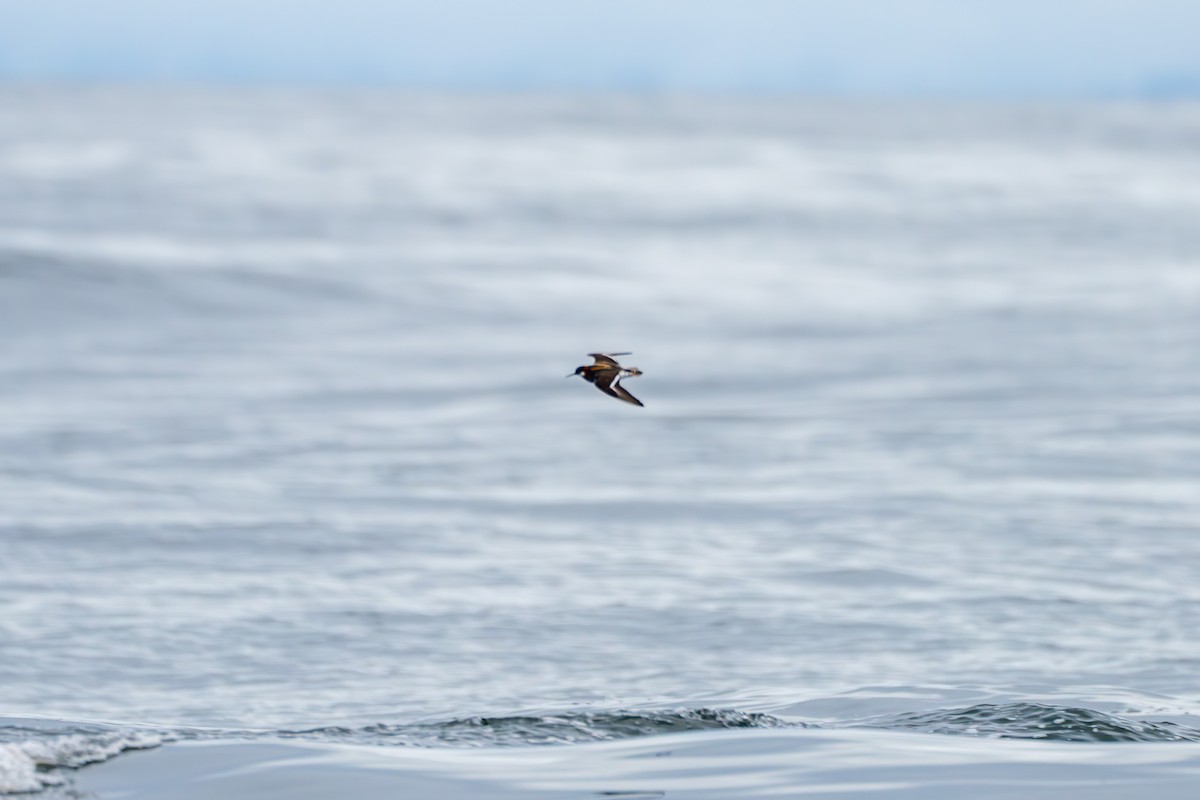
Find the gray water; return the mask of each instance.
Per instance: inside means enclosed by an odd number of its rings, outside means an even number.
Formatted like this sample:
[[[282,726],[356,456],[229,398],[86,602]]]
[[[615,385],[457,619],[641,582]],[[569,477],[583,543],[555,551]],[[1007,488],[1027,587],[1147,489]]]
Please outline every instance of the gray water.
[[[752,728],[869,736],[873,727],[939,737],[1157,742],[1200,738],[1200,105],[839,104],[790,99],[444,96],[362,92],[7,87],[0,90],[0,708],[0,791],[32,787],[59,767],[109,755],[147,741],[288,739],[367,746],[525,747]],[[627,350],[644,375],[624,382],[646,408],[619,403],[568,374],[594,350]]]

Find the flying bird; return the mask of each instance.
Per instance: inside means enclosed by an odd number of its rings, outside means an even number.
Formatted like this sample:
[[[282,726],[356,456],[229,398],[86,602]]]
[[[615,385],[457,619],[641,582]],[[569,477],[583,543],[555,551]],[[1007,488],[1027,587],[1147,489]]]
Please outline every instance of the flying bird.
[[[568,378],[577,375],[582,377],[604,393],[621,400],[639,406],[644,406],[641,402],[620,385],[621,378],[641,375],[642,371],[635,367],[622,367],[614,357],[619,356],[630,355],[629,351],[616,353],[588,353],[595,360],[592,365],[578,367]]]

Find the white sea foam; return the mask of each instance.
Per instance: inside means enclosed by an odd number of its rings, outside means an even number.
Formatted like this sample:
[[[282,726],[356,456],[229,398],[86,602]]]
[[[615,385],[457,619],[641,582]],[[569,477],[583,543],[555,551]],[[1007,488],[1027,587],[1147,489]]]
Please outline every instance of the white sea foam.
[[[29,731],[28,738],[0,742],[0,794],[34,792],[67,782],[60,768],[76,768],[105,761],[126,751],[154,748],[161,745],[165,739],[161,735],[143,731],[115,731],[57,734]]]
[[[34,792],[51,785],[55,785],[63,782],[63,778],[58,773],[39,771],[37,762],[22,743],[0,743],[0,794]]]

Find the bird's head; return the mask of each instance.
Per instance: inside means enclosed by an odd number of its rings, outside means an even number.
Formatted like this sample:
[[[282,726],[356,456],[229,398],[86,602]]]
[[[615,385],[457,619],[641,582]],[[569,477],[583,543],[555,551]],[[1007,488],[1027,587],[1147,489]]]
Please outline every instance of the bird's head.
[[[585,366],[579,366],[574,372],[564,377],[572,377],[578,375],[582,375],[586,371],[587,367]]]

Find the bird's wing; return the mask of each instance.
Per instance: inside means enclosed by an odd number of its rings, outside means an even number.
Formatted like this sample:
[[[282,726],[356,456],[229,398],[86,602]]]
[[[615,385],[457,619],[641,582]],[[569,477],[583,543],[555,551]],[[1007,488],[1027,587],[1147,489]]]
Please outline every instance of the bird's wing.
[[[613,356],[619,356],[630,355],[630,352],[620,352],[616,353],[589,353],[588,356],[593,358],[596,365],[604,365],[618,367],[620,366]]]
[[[621,373],[617,370],[603,370],[597,372],[595,376],[595,384],[598,389],[611,396],[638,406],[645,405],[619,384]]]

